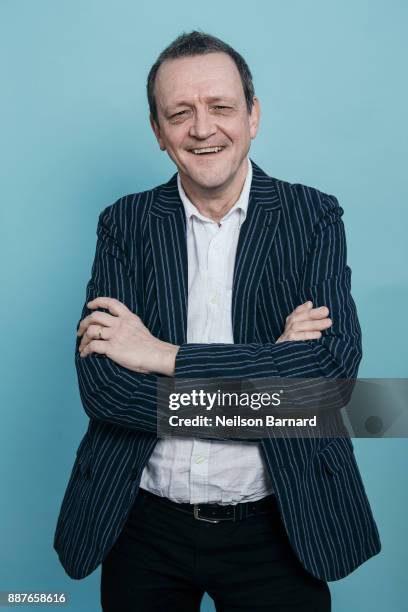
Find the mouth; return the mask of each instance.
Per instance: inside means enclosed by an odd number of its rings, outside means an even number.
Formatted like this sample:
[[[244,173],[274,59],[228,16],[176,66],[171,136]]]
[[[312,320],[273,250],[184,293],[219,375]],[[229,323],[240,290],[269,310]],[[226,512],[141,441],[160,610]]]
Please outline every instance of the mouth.
[[[217,154],[224,150],[225,146],[215,146],[211,147],[207,147],[195,148],[189,149],[189,152],[197,156],[212,156]]]

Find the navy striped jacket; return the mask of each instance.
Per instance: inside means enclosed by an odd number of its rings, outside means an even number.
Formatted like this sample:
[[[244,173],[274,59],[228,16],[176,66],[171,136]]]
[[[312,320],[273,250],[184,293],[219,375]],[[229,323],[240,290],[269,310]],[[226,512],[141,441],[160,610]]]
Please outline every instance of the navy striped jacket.
[[[102,211],[99,218],[96,251],[81,318],[90,313],[85,304],[99,295],[117,298],[140,317],[154,336],[181,346],[176,359],[175,377],[192,377],[257,378],[266,376],[356,378],[361,355],[361,334],[355,306],[350,293],[351,272],[346,263],[346,246],[341,207],[335,198],[316,189],[271,178],[253,163],[253,174],[247,218],[241,228],[235,264],[232,303],[233,344],[187,344],[187,255],[185,218],[174,175],[168,183],[142,193],[125,196]],[[77,338],[75,358],[82,404],[91,421],[79,446],[56,525],[54,546],[67,575],[78,580],[88,575],[102,562],[121,532],[137,494],[142,472],[156,444],[156,375],[131,372],[103,355],[79,356]],[[379,538],[349,438],[265,439],[260,442],[289,540],[300,561],[311,574],[323,580],[340,580],[381,549]],[[286,316],[307,299],[329,308],[333,324],[318,340],[275,343],[284,329]]]

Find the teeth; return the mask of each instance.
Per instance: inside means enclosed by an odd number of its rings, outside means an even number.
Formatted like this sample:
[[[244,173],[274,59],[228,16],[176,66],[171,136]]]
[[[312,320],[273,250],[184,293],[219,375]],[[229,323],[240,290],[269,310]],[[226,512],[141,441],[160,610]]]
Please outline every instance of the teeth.
[[[208,148],[193,149],[192,152],[197,155],[205,153],[215,153],[221,151],[223,147],[206,147]]]

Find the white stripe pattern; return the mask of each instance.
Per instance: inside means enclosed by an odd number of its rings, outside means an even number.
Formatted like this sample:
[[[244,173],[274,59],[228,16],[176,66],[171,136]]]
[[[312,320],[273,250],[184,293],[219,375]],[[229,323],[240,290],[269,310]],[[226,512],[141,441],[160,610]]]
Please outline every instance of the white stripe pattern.
[[[240,232],[235,265],[232,304],[234,344],[192,344],[186,342],[187,306],[187,261],[185,216],[178,192],[175,174],[169,182],[154,189],[124,197],[102,211],[98,223],[96,252],[80,320],[90,313],[85,303],[98,296],[114,296],[139,315],[154,336],[181,345],[176,361],[176,378],[221,377],[225,378],[300,377],[356,378],[361,357],[361,333],[354,302],[351,296],[351,272],[346,262],[346,244],[341,209],[336,199],[315,189],[270,178],[252,161],[253,175],[247,216]],[[75,358],[82,405],[91,422],[81,442],[62,503],[55,532],[54,546],[68,575],[79,580],[95,570],[119,536],[137,494],[142,472],[156,444],[156,376],[133,373],[101,355],[79,356],[77,339]],[[351,441],[346,438],[310,438],[282,439],[264,438],[260,443],[288,536],[295,552],[307,571],[326,581],[342,578],[380,550],[380,540],[355,459]],[[317,341],[275,343],[283,329],[286,316],[299,304],[309,299],[317,306],[327,305],[334,325]]]

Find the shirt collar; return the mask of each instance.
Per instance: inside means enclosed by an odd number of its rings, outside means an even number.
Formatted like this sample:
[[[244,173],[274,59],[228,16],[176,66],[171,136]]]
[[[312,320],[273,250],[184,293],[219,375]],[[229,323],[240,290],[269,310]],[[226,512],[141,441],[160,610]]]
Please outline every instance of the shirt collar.
[[[240,196],[234,205],[221,220],[222,221],[226,219],[234,210],[239,209],[241,212],[241,224],[245,220],[249,202],[249,197],[252,179],[252,166],[251,161],[247,157],[248,165],[248,169],[246,177]],[[187,220],[188,222],[193,215],[204,221],[211,222],[211,220],[200,213],[195,205],[190,200],[187,196],[184,190],[178,172],[177,177],[177,184],[180,198],[183,204]]]

